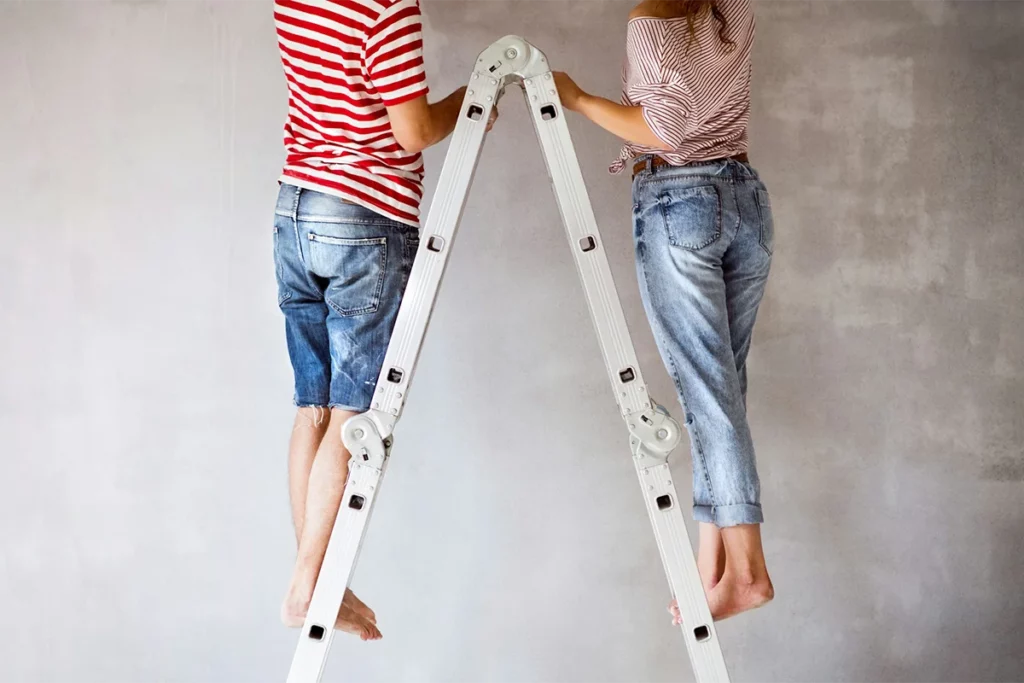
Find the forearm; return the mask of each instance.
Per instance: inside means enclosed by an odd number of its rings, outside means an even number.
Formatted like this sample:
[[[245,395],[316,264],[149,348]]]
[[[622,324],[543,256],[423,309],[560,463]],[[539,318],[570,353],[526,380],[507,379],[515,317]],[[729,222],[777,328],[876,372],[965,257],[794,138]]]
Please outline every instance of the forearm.
[[[456,125],[465,93],[466,88],[463,86],[455,91],[445,98],[430,105],[431,128],[428,142],[425,146],[429,147],[443,140],[452,133]]]
[[[577,111],[599,126],[621,139],[656,149],[665,148],[665,143],[657,137],[644,118],[642,107],[622,105],[602,97],[582,93],[576,105]]]

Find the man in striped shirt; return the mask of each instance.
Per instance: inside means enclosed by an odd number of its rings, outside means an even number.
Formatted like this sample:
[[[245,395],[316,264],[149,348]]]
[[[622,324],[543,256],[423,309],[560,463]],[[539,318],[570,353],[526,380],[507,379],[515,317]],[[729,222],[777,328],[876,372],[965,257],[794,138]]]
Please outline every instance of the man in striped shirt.
[[[423,173],[421,150],[446,138],[455,126],[465,87],[432,105],[427,102],[420,10],[417,0],[275,0],[275,18],[281,59],[288,86],[289,106],[284,136],[287,153],[275,215],[274,244],[279,304],[284,314],[298,410],[289,446],[289,490],[299,553],[281,613],[285,624],[298,627],[303,623],[346,481],[348,454],[341,441],[341,426],[351,416],[368,409],[418,244],[418,222]],[[335,627],[360,635],[364,640],[381,638],[373,612],[348,591]]]

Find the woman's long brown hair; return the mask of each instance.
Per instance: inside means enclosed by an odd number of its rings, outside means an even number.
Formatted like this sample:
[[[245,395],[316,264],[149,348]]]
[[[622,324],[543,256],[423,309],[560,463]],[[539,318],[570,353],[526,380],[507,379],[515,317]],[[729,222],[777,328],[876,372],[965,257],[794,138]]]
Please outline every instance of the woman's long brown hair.
[[[731,48],[735,46],[735,42],[728,37],[728,29],[725,17],[718,5],[717,0],[678,0],[682,6],[678,16],[686,18],[690,38],[688,43],[692,43],[695,38],[696,30],[695,22],[710,13],[718,23],[719,27],[718,34],[723,43]]]

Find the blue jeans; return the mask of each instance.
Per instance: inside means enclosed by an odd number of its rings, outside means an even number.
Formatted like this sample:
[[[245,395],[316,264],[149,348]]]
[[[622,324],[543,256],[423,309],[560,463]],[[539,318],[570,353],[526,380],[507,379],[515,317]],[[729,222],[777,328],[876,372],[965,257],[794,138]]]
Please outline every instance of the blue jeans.
[[[636,175],[633,185],[633,218],[637,268],[642,297],[662,358],[677,388],[691,442],[695,519],[722,527],[763,522],[754,449],[746,414],[746,361],[756,316],[769,273],[773,246],[773,223],[768,192],[752,167],[734,160],[696,163],[690,166],[645,168]]]
[[[287,343],[295,381],[294,402],[300,406],[326,406],[357,412],[368,411],[419,242],[418,229],[386,218],[368,209],[319,192],[281,184],[275,213],[274,248],[279,304],[285,317]]]

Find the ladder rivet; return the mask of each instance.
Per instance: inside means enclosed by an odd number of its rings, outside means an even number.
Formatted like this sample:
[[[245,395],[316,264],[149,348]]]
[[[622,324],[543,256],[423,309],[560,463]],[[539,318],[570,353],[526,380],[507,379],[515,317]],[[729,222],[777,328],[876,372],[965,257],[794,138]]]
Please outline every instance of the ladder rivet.
[[[667,438],[668,434],[667,430],[663,429],[662,429],[657,432],[657,436],[658,438],[663,440]]]
[[[634,429],[635,428],[635,424],[630,423],[632,424],[629,425],[630,429]]]
[[[550,72],[546,74],[545,75],[545,79],[549,80],[553,77],[552,76]]]
[[[532,101],[536,102],[538,98],[535,95],[531,97]]]
[[[379,402],[375,402],[373,405],[373,406],[375,409],[379,409],[380,405]]]
[[[553,88],[552,90],[549,90],[549,94],[553,95],[557,93],[556,92]]]
[[[491,79],[489,84],[496,85],[497,81],[495,79]]]
[[[478,74],[476,73],[475,72],[472,76],[472,80],[476,80],[478,78]]]
[[[402,393],[401,392],[397,392],[396,395],[397,398],[401,398],[402,397]]]
[[[488,102],[492,101],[492,96],[489,96],[486,98]]]
[[[365,432],[361,429],[356,429],[353,433],[356,439],[360,439],[364,438],[365,434]]]
[[[518,51],[514,48],[510,48],[506,50],[505,55],[508,59],[515,59],[518,55]]]

